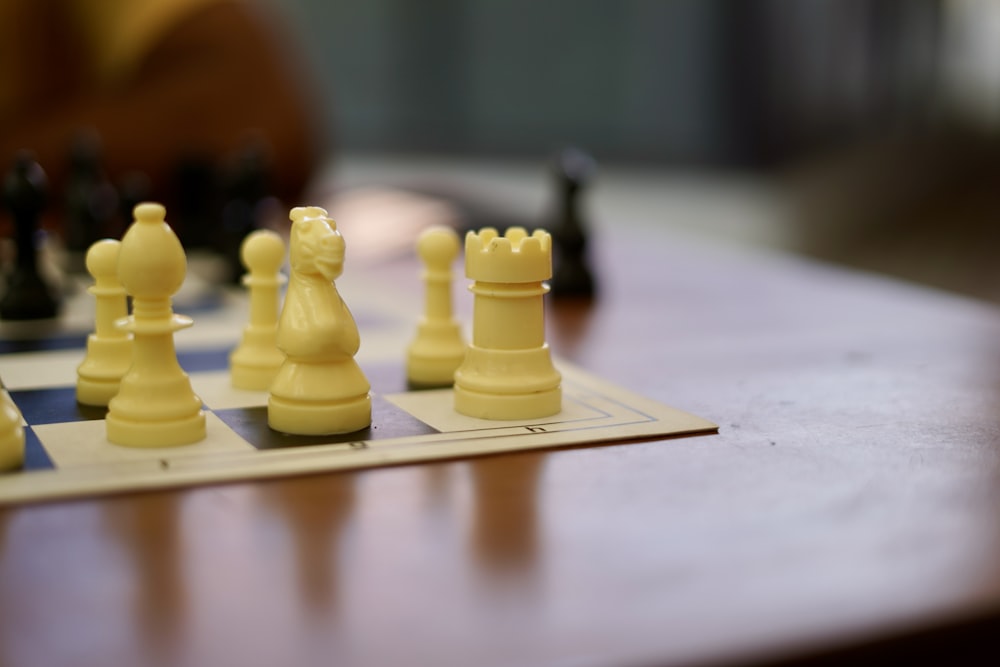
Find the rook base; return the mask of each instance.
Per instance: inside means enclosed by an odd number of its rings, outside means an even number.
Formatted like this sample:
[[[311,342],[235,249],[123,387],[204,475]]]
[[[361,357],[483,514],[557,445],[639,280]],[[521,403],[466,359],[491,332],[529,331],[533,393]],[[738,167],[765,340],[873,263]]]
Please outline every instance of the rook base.
[[[561,386],[547,391],[522,394],[488,394],[474,391],[455,385],[455,408],[458,413],[473,417],[492,420],[510,420],[533,419],[554,415],[561,411]]]

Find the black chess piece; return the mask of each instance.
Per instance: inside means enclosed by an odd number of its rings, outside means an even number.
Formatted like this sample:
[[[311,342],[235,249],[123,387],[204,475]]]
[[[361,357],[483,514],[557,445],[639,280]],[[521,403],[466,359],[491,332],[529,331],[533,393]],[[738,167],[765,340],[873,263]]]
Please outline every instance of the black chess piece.
[[[168,215],[175,233],[185,248],[211,248],[218,220],[218,181],[215,164],[207,154],[185,154],[173,166],[171,177],[171,188],[173,195],[168,206]]]
[[[224,180],[224,191],[225,201],[222,212],[222,225],[217,244],[218,249],[226,263],[226,280],[233,284],[239,284],[245,271],[240,258],[241,245],[246,236],[261,226],[259,218],[262,202],[267,198],[269,189],[269,161],[266,147],[261,141],[251,140],[245,143],[227,167]]]
[[[15,237],[16,257],[14,268],[7,279],[6,292],[0,300],[0,318],[7,320],[28,320],[54,318],[58,313],[59,305],[55,290],[47,283],[38,270],[38,252],[35,239],[39,235],[41,215],[46,204],[48,189],[47,177],[41,167],[29,153],[21,153],[4,181],[3,188],[3,200],[12,217]]]
[[[70,166],[65,194],[67,219],[65,234],[67,250],[81,257],[93,243],[107,236],[112,230],[118,207],[118,196],[116,190],[109,180],[102,167],[102,148],[100,140],[96,134],[89,132],[81,132],[73,140],[70,155]],[[80,262],[71,263],[70,269],[82,271],[84,264]]]
[[[136,206],[141,203],[151,200],[151,186],[149,178],[143,171],[127,171],[118,182],[119,200],[119,218],[122,224],[110,234],[114,238],[121,238],[125,231],[133,223],[133,213]]]
[[[550,284],[553,297],[592,298],[596,292],[596,283],[588,263],[587,250],[589,230],[581,214],[582,191],[588,186],[596,170],[596,164],[592,157],[578,149],[571,148],[560,152],[554,164],[554,173],[556,184],[556,210],[549,228],[553,243],[553,275]]]

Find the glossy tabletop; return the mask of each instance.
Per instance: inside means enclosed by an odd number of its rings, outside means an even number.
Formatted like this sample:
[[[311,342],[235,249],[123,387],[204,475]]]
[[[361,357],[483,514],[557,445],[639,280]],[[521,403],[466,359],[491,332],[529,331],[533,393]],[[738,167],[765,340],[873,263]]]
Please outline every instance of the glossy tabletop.
[[[424,665],[428,666],[750,664],[847,651],[873,641],[896,656],[921,650],[923,632],[996,615],[1000,608],[1000,312],[989,305],[776,254],[757,254],[684,240],[661,231],[605,232],[594,247],[603,292],[592,305],[550,303],[548,339],[557,354],[632,390],[718,422],[719,435],[589,447],[0,509],[0,664],[12,666],[93,665]],[[381,281],[407,275],[411,258],[378,269]]]

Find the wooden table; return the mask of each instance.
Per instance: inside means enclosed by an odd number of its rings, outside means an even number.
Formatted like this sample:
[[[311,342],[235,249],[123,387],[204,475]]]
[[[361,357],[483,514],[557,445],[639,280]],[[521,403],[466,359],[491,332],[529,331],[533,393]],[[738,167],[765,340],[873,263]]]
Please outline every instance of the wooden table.
[[[557,353],[613,381],[721,424],[719,435],[514,455],[0,510],[0,664],[7,666],[100,665],[418,665],[422,666],[727,664],[944,655],[954,659],[989,643],[1000,607],[1000,311],[980,303],[779,255],[755,255],[650,232],[606,230],[596,247],[604,293],[592,307],[553,305],[548,338]]]

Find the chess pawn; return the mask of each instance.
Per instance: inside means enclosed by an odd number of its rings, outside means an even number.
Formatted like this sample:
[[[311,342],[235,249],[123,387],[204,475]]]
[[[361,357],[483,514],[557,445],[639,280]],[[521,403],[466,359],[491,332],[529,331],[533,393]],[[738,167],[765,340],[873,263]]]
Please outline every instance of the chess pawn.
[[[452,275],[451,266],[459,250],[459,241],[456,233],[449,227],[437,226],[425,230],[418,239],[417,250],[426,268],[423,277],[426,284],[425,314],[419,322],[416,337],[409,347],[407,354],[407,379],[410,384],[416,386],[451,386],[454,381],[454,373],[463,360],[467,347],[463,339],[460,324],[453,318],[452,299]]]
[[[23,465],[24,457],[25,438],[22,415],[6,391],[0,390],[0,472],[19,468]]]
[[[289,213],[292,221],[289,255],[291,274],[278,325],[277,344],[286,357],[270,389],[268,404],[268,423],[272,429],[290,434],[311,435],[347,433],[364,429],[371,424],[370,384],[353,357],[360,348],[360,337],[354,320],[333,282],[342,274],[345,248],[343,239],[325,210],[318,207],[296,207]]]
[[[205,418],[201,401],[193,392],[189,378],[178,364],[173,337],[176,331],[191,326],[192,319],[172,312],[171,297],[181,288],[186,272],[186,258],[181,243],[165,221],[165,209],[160,204],[144,203],[135,208],[135,221],[122,239],[118,265],[119,280],[133,299],[133,313],[122,325],[133,334],[133,364],[121,382],[120,391],[110,402],[106,423],[108,440],[114,443],[134,447],[164,447],[193,443],[206,438]]]
[[[78,265],[70,269],[80,273],[79,261],[84,258],[83,252],[109,232],[110,222],[116,217],[118,204],[118,193],[107,177],[102,164],[104,155],[100,136],[91,130],[79,131],[73,139],[69,155],[69,167],[64,195],[66,217],[65,232],[66,247]]]
[[[263,391],[267,390],[284,360],[284,354],[277,348],[276,339],[279,310],[279,289],[286,279],[279,271],[285,257],[285,245],[278,233],[268,230],[258,230],[248,235],[241,245],[241,259],[248,272],[242,279],[249,291],[250,301],[250,321],[244,330],[241,342],[230,356],[231,383],[234,388]]]
[[[0,299],[0,318],[7,320],[28,320],[54,318],[58,313],[60,308],[56,290],[48,284],[39,267],[39,249],[36,244],[40,227],[40,220],[46,203],[48,183],[45,173],[29,153],[21,153],[3,184],[4,201],[13,219],[16,253],[14,268],[7,279],[6,291]]]
[[[121,242],[111,239],[95,242],[88,250],[86,256],[86,268],[96,282],[87,289],[96,299],[95,331],[88,336],[86,357],[77,369],[76,399],[80,404],[96,406],[107,406],[111,398],[118,393],[121,380],[132,364],[132,335],[116,326],[117,321],[125,319],[128,315],[125,289],[118,278],[118,261]]]
[[[470,288],[474,295],[473,340],[462,364],[455,374],[455,408],[459,413],[484,419],[503,420],[530,419],[553,415],[561,410],[561,375],[554,367],[545,337],[543,296],[549,291],[544,281],[551,277],[551,236],[546,232],[538,229],[530,237],[522,227],[511,227],[502,238],[492,227],[467,233],[465,252],[466,276],[475,281]]]
[[[557,183],[557,211],[550,228],[553,244],[553,275],[550,282],[553,297],[588,298],[593,297],[596,291],[596,285],[588,260],[588,231],[582,212],[581,198],[596,169],[594,159],[578,149],[568,149],[559,154],[554,170]]]

